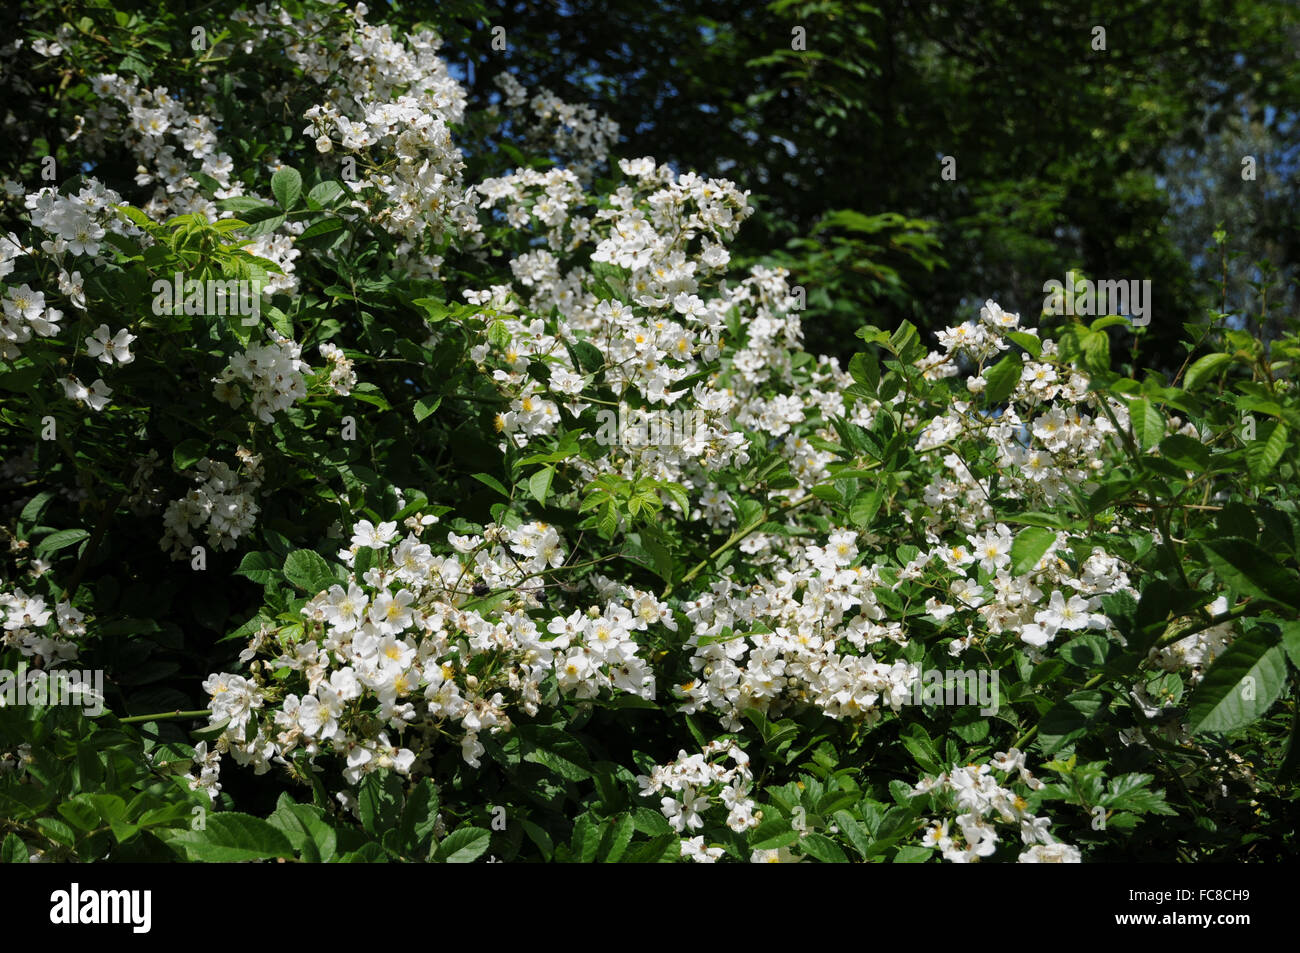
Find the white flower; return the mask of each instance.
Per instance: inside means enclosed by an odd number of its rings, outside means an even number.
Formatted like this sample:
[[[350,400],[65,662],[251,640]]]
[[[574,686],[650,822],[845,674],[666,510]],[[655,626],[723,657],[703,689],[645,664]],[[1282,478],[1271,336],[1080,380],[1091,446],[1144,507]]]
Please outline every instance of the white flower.
[[[723,855],[724,849],[715,847],[705,847],[703,835],[699,835],[692,838],[684,839],[680,842],[680,852],[681,856],[690,858],[694,861],[700,863],[714,863]]]
[[[386,547],[397,535],[397,525],[396,521],[381,522],[377,528],[368,520],[362,520],[355,524],[351,540],[352,546],[379,549]]]
[[[1061,843],[1037,844],[1029,848],[1020,854],[1018,858],[1018,863],[1081,863],[1081,854],[1077,847]]]
[[[101,324],[92,335],[85,339],[88,356],[96,358],[105,364],[111,364],[115,360],[121,364],[131,363],[135,358],[129,351],[129,344],[137,338],[124,328],[111,337],[107,324]]]

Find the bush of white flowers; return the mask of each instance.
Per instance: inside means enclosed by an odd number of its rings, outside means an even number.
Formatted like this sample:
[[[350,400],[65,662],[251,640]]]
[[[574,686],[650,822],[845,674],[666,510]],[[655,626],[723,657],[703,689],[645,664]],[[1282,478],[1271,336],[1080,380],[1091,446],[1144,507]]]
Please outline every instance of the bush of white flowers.
[[[82,29],[50,32],[37,56],[68,75],[55,113],[75,163],[42,182],[40,161],[4,180],[7,235],[0,243],[0,336],[6,545],[0,654],[0,839],[5,859],[776,861],[1015,862],[1204,859],[1251,848],[1267,858],[1289,849],[1299,640],[1296,334],[1266,344],[1214,315],[1173,380],[1112,370],[1111,350],[1139,331],[1128,320],[1010,314],[992,300],[938,334],[863,325],[849,364],[803,350],[804,297],[784,267],[735,267],[727,246],[753,210],[745,184],[611,154],[618,131],[589,108],[507,80],[496,108],[473,116],[434,31],[396,32],[355,9],[313,0],[241,10],[204,49],[111,65]],[[36,671],[102,670],[104,712],[16,700]]]

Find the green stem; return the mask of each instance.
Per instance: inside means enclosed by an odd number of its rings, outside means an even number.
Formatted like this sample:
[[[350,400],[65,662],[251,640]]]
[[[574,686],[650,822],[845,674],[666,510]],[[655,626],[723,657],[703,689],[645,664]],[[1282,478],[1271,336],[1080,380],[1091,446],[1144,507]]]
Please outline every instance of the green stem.
[[[142,723],[152,721],[185,720],[210,716],[212,712],[211,708],[206,710],[182,711],[178,710],[171,712],[167,712],[145,715],[132,716],[120,718],[119,722],[124,724],[133,723]]]

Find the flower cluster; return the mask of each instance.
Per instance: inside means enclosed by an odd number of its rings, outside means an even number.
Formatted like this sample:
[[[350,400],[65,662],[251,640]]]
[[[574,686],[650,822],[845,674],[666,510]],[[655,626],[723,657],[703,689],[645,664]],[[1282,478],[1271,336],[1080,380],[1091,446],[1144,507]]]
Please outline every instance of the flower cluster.
[[[530,100],[527,90],[512,74],[502,72],[494,80],[504,95],[504,104],[512,110],[511,117],[520,116],[526,145],[537,153],[555,157],[584,184],[589,183],[608,156],[609,150],[620,134],[618,124],[586,105],[566,103],[549,90],[541,87]],[[527,104],[528,113],[516,108]]]
[[[3,619],[3,636],[0,640],[0,645],[16,647],[23,656],[36,659],[42,666],[47,668],[61,661],[77,659],[80,641],[85,635],[84,615],[65,600],[57,602],[51,607],[43,596],[30,595],[19,587],[9,592],[0,592],[0,615]]]
[[[62,319],[62,312],[57,309],[47,307],[44,294],[31,288],[28,284],[8,288],[5,297],[0,300],[0,357],[12,362],[22,354],[18,346],[30,340],[33,332],[42,337],[51,337],[59,332],[58,322]]]
[[[237,409],[244,401],[241,385],[248,390],[251,411],[263,422],[272,423],[274,416],[308,394],[305,373],[311,373],[311,368],[300,359],[301,347],[272,329],[266,329],[270,340],[267,344],[250,344],[244,353],[234,355],[218,377],[214,379],[214,393],[217,398]]]
[[[169,502],[164,515],[165,532],[159,544],[176,560],[188,558],[195,543],[194,530],[205,530],[208,546],[220,550],[232,550],[241,536],[246,536],[254,527],[259,509],[256,497],[262,482],[261,458],[240,447],[237,453],[240,462],[236,470],[225,463],[204,457],[196,463],[193,479],[199,484],[182,498]]]
[[[480,226],[467,200],[461,177],[464,165],[460,150],[453,144],[449,126],[462,120],[466,95],[437,54],[442,40],[428,30],[405,37],[406,43],[396,41],[389,27],[365,23],[366,6],[358,3],[351,13],[356,25],[343,48],[335,52],[304,43],[291,31],[283,30],[278,14],[261,5],[251,14],[243,14],[249,22],[284,35],[291,59],[311,76],[329,76],[328,100],[309,109],[303,117],[311,123],[304,130],[321,154],[342,153],[395,157],[396,162],[375,162],[375,170],[362,179],[342,175],[358,198],[354,205],[369,212],[378,224],[403,240],[396,251],[397,264],[412,274],[437,277],[442,259],[426,251],[449,235],[471,243]]]
[[[641,797],[660,795],[660,810],[672,828],[680,834],[701,829],[705,826],[705,814],[719,806],[727,808],[726,824],[732,831],[743,832],[758,826],[760,818],[755,812],[755,804],[750,796],[753,780],[748,757],[738,746],[722,740],[715,740],[706,745],[700,753],[690,755],[683,749],[675,761],[654,767],[650,775],[637,777]],[[698,862],[714,862],[723,854],[722,848],[705,847],[702,835],[683,839],[680,853]],[[724,764],[727,758],[734,763],[729,767]]]
[[[257,635],[244,658],[264,655],[251,677],[215,673],[205,685],[213,699],[211,724],[227,722],[217,747],[264,770],[271,760],[286,762],[301,753],[310,763],[324,752],[344,759],[343,778],[351,784],[380,767],[406,774],[428,772],[439,739],[451,738],[468,764],[478,766],[485,749],[480,737],[510,730],[513,708],[533,716],[556,692],[585,700],[614,690],[654,698],[655,682],[632,634],[672,620],[666,607],[648,594],[629,590],[604,605],[553,618],[543,629],[522,609],[540,605],[544,573],[562,564],[565,552],[554,528],[536,522],[508,528],[489,524],[479,536],[447,535],[448,554],[438,554],[420,535],[436,521],[431,516],[409,519],[407,536],[399,538],[396,522],[359,521],[353,528],[352,545],[340,554],[353,570],[346,579],[317,593],[303,608],[304,623]],[[473,606],[491,589],[504,590],[512,599],[494,614]],[[265,704],[272,712],[253,728],[249,719]]]
[[[348,396],[357,384],[357,379],[352,362],[339,347],[327,342],[319,345],[319,353],[326,361],[328,365],[327,385],[332,392],[340,396]]]
[[[54,187],[46,187],[25,197],[25,205],[29,209],[32,225],[53,237],[41,243],[41,249],[52,256],[97,256],[108,231],[127,235],[131,229],[117,217],[111,208],[121,202],[121,195],[91,177],[76,194],[62,195]]]
[[[1010,826],[1018,831],[1025,848],[1018,858],[1021,863],[1077,863],[1082,859],[1078,848],[1056,841],[1049,832],[1051,819],[1030,814],[1026,799],[1006,785],[1013,775],[1030,791],[1044,787],[1026,767],[1024,753],[1013,747],[1008,752],[997,752],[992,762],[957,767],[934,778],[926,778],[913,788],[914,795],[930,794],[934,802],[960,812],[954,819],[927,821],[921,845],[941,851],[945,860],[957,863],[975,862],[994,853],[999,842],[999,824]]]

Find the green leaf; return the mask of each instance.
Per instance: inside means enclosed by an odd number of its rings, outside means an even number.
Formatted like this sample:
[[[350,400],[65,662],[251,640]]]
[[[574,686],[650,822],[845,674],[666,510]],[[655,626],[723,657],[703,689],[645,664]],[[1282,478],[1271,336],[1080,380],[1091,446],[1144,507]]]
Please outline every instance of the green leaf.
[[[413,854],[427,853],[435,829],[439,803],[439,796],[436,787],[430,779],[424,778],[407,797],[402,813],[401,826],[401,842],[405,850]]]
[[[309,191],[307,196],[309,203],[322,207],[331,205],[344,196],[344,187],[336,181],[325,181],[316,185]]]
[[[220,211],[231,211],[241,214],[256,210],[261,211],[271,210],[272,214],[278,214],[273,205],[257,198],[246,196],[236,196],[217,200],[214,204]],[[140,224],[137,220],[136,224]]]
[[[1293,665],[1300,671],[1300,621],[1278,623],[1282,631],[1282,643]]]
[[[601,840],[601,845],[597,855],[598,862],[607,863],[616,863],[623,857],[635,831],[635,825],[630,814],[622,814],[610,824]]]
[[[819,860],[829,863],[847,863],[848,859],[840,847],[827,837],[821,834],[813,832],[801,837],[798,844],[801,851]]]
[[[1284,568],[1276,559],[1255,544],[1239,537],[1202,541],[1200,545],[1215,573],[1224,584],[1241,593],[1251,595],[1300,608],[1300,577]]]
[[[343,220],[335,216],[332,216],[315,221],[305,229],[297,239],[298,243],[342,230],[345,225]]]
[[[835,812],[833,816],[840,831],[858,853],[865,859],[871,854],[871,837],[867,830],[847,811],[841,810]]]
[[[1045,752],[1050,754],[1084,736],[1105,705],[1105,698],[1099,690],[1083,690],[1074,693],[1064,699],[1046,713],[1039,724],[1041,744]]]
[[[538,503],[544,504],[551,488],[552,479],[555,471],[553,467],[547,466],[533,474],[529,481],[529,491]]]
[[[1188,727],[1195,734],[1210,732],[1231,732],[1246,726],[1264,714],[1282,693],[1287,673],[1284,648],[1266,627],[1260,626],[1234,640],[1211,665],[1189,700]]]
[[[0,849],[0,862],[8,864],[24,863],[29,863],[29,852],[20,838],[15,833],[11,833],[6,836]]]
[[[892,863],[925,863],[935,854],[934,850],[917,845],[903,845],[896,851]]]
[[[769,816],[750,834],[750,850],[768,850],[790,845],[799,839],[799,833],[792,828],[789,819],[781,815],[774,810],[769,810]]]
[[[1000,404],[1012,394],[1021,377],[1022,371],[1021,355],[1017,352],[1007,354],[1002,360],[985,371],[986,388],[984,393],[987,405]]]
[[[1088,669],[1100,668],[1105,662],[1109,649],[1109,641],[1103,636],[1095,634],[1086,634],[1073,639],[1060,648],[1060,657],[1081,668]]]
[[[1209,467],[1210,453],[1203,443],[1183,434],[1172,434],[1160,442],[1159,447],[1161,456],[1185,470],[1202,473]]]
[[[178,444],[173,451],[173,463],[177,471],[182,471],[190,468],[205,456],[207,452],[207,442],[194,438],[189,438]]]
[[[81,794],[58,805],[57,809],[59,813],[74,826],[83,831],[90,831],[99,826],[99,813],[91,802],[89,794]]]
[[[243,219],[247,224],[243,231],[246,237],[253,238],[273,232],[285,222],[286,217],[275,205],[267,205],[263,207],[243,214]],[[244,265],[239,265],[240,260],[231,261],[232,266],[246,267],[251,268],[253,263],[243,258]],[[250,273],[241,275],[232,274],[231,277],[241,277],[250,278],[254,276]]]
[[[474,473],[473,478],[496,491],[506,498],[510,499],[510,493],[498,479],[486,473]]]
[[[420,398],[416,403],[414,409],[414,416],[417,423],[424,420],[437,410],[442,401],[442,395],[436,395],[432,397]]]
[[[20,521],[30,525],[36,522],[48,504],[56,495],[55,491],[47,490],[38,494],[25,504],[20,514]]]
[[[189,860],[225,863],[274,858],[291,858],[295,853],[284,833],[266,821],[246,814],[229,812],[207,814],[205,830],[188,830],[175,834],[163,831],[158,834],[171,846],[182,850]]]
[[[357,791],[358,811],[364,830],[376,835],[395,827],[399,820],[403,804],[401,779],[394,771],[380,770],[364,776]]]
[[[910,364],[925,353],[925,346],[921,343],[917,329],[910,321],[904,320],[896,330],[889,338],[886,346],[905,364]]]
[[[1212,376],[1221,368],[1232,360],[1232,355],[1225,353],[1213,353],[1200,358],[1189,367],[1184,378],[1184,389],[1190,392],[1194,390],[1205,380]]]
[[[471,863],[487,851],[490,843],[490,831],[475,827],[462,827],[450,833],[439,843],[436,857],[437,861],[447,863]]]
[[[1133,435],[1141,449],[1148,450],[1158,445],[1165,435],[1166,429],[1164,418],[1145,396],[1138,400],[1133,401],[1129,404],[1131,425]]]
[[[625,857],[625,863],[671,863],[680,860],[680,839],[674,832],[670,831],[659,835],[649,842],[636,845]]]
[[[1129,319],[1123,316],[1117,315],[1109,315],[1095,319],[1089,325],[1089,330],[1095,332],[1099,332],[1108,327],[1122,325],[1127,326],[1129,323]]]
[[[302,177],[295,169],[285,166],[273,174],[271,184],[272,191],[279,206],[286,211],[290,211],[296,204],[302,192]]]
[[[855,381],[867,388],[870,393],[875,393],[879,384],[880,372],[878,364],[873,356],[864,352],[858,352],[849,360],[849,372]]]
[[[245,554],[235,574],[244,576],[253,581],[263,585],[281,578],[282,574],[280,562],[270,553],[256,551]]]
[[[56,531],[44,537],[35,548],[35,553],[39,556],[44,556],[76,544],[89,537],[90,533],[83,529],[68,529]]]
[[[596,823],[589,811],[580,816],[575,823],[572,841],[570,846],[575,860],[581,863],[590,863],[594,861],[601,837],[596,831]]]
[[[1056,533],[1044,527],[1029,526],[1017,534],[1010,551],[1012,565],[1011,570],[1014,575],[1023,575],[1032,571],[1047,552],[1056,539]]]
[[[529,739],[532,748],[524,756],[524,760],[540,764],[564,778],[573,781],[586,780],[592,777],[588,755],[579,742],[571,737],[539,732],[540,737]]]
[[[850,506],[849,511],[850,518],[854,524],[864,529],[869,528],[874,520],[883,501],[884,491],[878,487],[857,496]]]
[[[1042,344],[1038,336],[1024,332],[1014,331],[1006,332],[1005,336],[1028,352],[1035,359],[1039,358],[1041,354]]]
[[[898,733],[900,740],[922,771],[937,775],[942,770],[941,759],[933,741],[924,727],[919,722],[913,722]]]
[[[283,568],[284,576],[289,582],[313,595],[329,589],[336,581],[333,570],[328,562],[316,552],[309,550],[298,550],[289,554],[285,559]]]
[[[549,834],[541,827],[532,821],[524,819],[521,824],[528,837],[536,844],[542,855],[543,859],[549,862],[553,856],[554,848],[553,842]]]
[[[287,794],[282,793],[279,798],[276,811],[267,818],[268,822],[282,832],[292,847],[304,861],[317,863],[333,861],[337,854],[337,832],[325,821],[322,809],[309,805],[297,804]]]
[[[1266,439],[1252,441],[1246,445],[1247,466],[1251,477],[1257,482],[1264,480],[1281,459],[1286,449],[1288,440],[1288,428],[1279,420],[1272,425],[1272,430]]]

